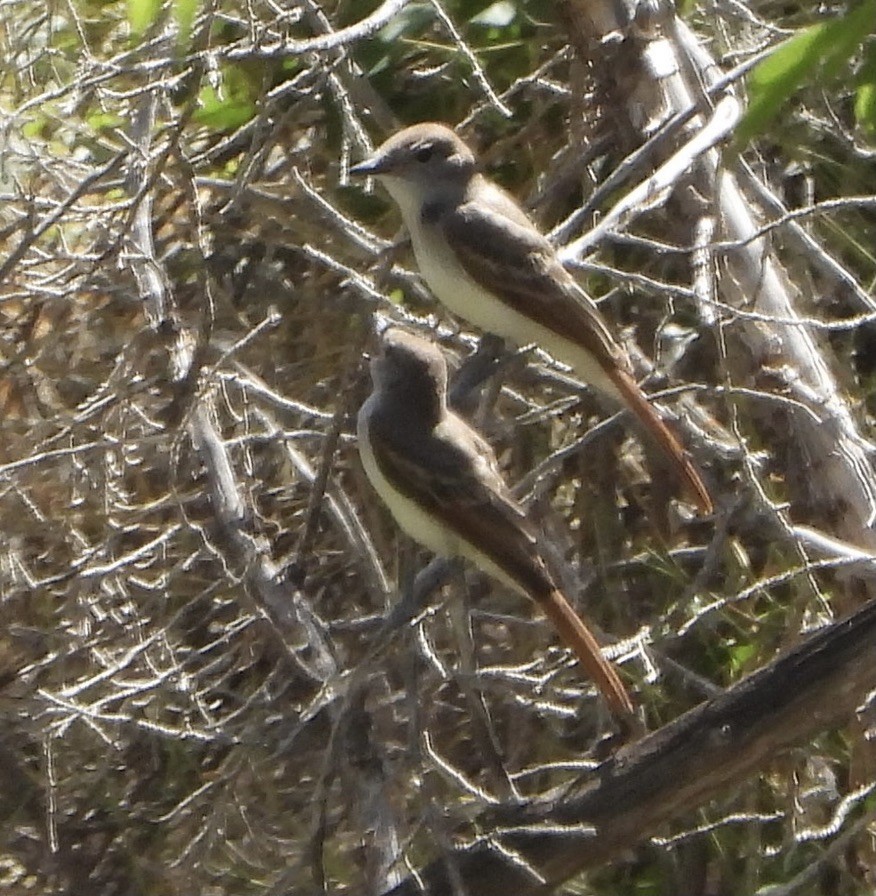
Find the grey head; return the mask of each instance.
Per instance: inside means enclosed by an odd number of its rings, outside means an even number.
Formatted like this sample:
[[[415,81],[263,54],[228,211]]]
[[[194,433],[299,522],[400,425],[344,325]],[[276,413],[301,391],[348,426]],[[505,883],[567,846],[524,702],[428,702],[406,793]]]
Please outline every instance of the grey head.
[[[402,412],[416,418],[419,424],[427,422],[434,426],[446,410],[447,368],[445,358],[436,344],[398,327],[391,327],[383,333],[380,354],[372,360],[371,370],[375,388],[385,400],[402,407]]]
[[[405,128],[389,138],[367,159],[349,169],[352,174],[424,179],[438,175],[467,178],[475,171],[475,156],[463,140],[445,125],[434,122],[425,122]]]
[[[455,194],[461,197],[468,183],[477,172],[475,156],[463,140],[445,125],[433,122],[425,122],[401,130],[384,142],[369,158],[350,169],[350,173],[356,175],[372,175],[378,177],[401,207],[403,214],[418,213],[422,203]]]

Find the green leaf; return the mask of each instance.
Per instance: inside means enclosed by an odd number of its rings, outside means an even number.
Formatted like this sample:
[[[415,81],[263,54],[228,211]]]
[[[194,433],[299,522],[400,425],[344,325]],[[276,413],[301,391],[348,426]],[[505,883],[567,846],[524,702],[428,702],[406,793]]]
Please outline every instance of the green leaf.
[[[824,75],[829,78],[835,77],[841,74],[843,68],[869,33],[873,33],[876,22],[876,0],[866,0],[842,17],[829,23],[829,45],[826,52]]]
[[[52,128],[48,117],[43,114],[37,114],[25,122],[21,127],[21,132],[23,136],[30,140],[39,141],[45,140],[50,138]]]
[[[859,84],[856,94],[854,108],[855,118],[862,131],[871,139],[876,139],[876,43],[871,43],[867,48],[863,65],[859,78]]]
[[[177,47],[187,48],[190,42],[192,27],[200,5],[200,0],[173,0],[172,6],[174,18],[177,24]]]
[[[745,142],[755,135],[763,132],[768,122],[772,120],[791,95],[798,89],[808,74],[814,71],[823,48],[825,28],[823,24],[803,30],[780,46],[757,66],[750,75],[749,83],[751,99],[748,110],[736,130],[736,140]]]
[[[876,0],[867,0],[842,17],[805,28],[779,46],[753,70],[748,79],[751,99],[748,110],[737,128],[736,142],[745,142],[763,131],[779,110],[807,80],[836,78],[840,74],[851,56],[873,28],[876,21]]]
[[[101,111],[90,114],[86,118],[87,124],[96,132],[113,129],[120,127],[124,124],[124,118],[114,113]]]
[[[827,50],[828,23],[822,23],[803,30],[779,46],[752,71],[750,78],[751,91],[760,92],[798,84],[804,76],[816,67],[819,57]]]
[[[862,84],[857,90],[854,108],[856,121],[869,138],[876,138],[876,80],[867,84]]]
[[[222,97],[213,87],[209,86],[202,89],[199,99],[201,106],[193,116],[195,120],[216,130],[223,131],[233,130],[249,121],[255,114],[255,105],[250,101]]]
[[[735,675],[741,673],[746,667],[756,652],[756,647],[752,644],[737,644],[730,648],[730,666],[731,672]]]
[[[498,28],[507,27],[514,20],[517,10],[515,4],[507,0],[498,0],[470,19],[470,23],[476,25]]]
[[[156,20],[161,8],[161,0],[127,0],[127,15],[130,29],[133,37],[140,37]]]
[[[253,118],[257,110],[254,98],[254,90],[244,68],[239,66],[232,65],[222,69],[220,82],[218,87],[210,85],[203,87],[199,96],[200,107],[194,115],[194,119],[200,123],[221,131],[232,130],[244,124]]]

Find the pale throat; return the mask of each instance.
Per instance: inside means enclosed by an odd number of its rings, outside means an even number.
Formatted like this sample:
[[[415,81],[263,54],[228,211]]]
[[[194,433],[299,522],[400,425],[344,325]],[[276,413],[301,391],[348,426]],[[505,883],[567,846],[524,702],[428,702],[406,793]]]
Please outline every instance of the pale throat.
[[[381,175],[380,180],[400,209],[404,222],[409,231],[418,227],[422,208],[424,203],[424,190],[417,184],[413,183],[409,180],[389,175]]]

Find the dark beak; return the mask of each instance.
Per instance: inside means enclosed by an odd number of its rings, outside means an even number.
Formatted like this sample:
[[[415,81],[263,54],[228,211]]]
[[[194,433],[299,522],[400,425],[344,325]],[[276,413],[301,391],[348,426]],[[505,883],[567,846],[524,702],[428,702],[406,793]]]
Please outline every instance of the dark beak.
[[[350,175],[359,176],[377,175],[383,173],[386,169],[385,162],[377,156],[373,156],[353,166],[349,170]]]

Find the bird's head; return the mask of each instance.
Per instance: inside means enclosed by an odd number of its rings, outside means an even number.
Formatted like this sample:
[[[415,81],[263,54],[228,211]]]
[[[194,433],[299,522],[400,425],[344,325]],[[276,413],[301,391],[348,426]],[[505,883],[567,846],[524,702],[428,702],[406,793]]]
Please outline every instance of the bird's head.
[[[378,177],[399,205],[406,217],[408,213],[418,214],[423,203],[451,192],[461,193],[476,171],[475,156],[463,140],[448,127],[440,123],[428,122],[408,127],[389,138],[367,159],[349,169],[352,175],[372,175]]]
[[[445,358],[436,344],[399,327],[391,327],[382,334],[380,352],[371,362],[373,380],[377,389],[400,396],[404,396],[409,407],[435,408],[435,401],[440,409],[445,406],[448,374]]]

